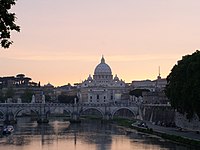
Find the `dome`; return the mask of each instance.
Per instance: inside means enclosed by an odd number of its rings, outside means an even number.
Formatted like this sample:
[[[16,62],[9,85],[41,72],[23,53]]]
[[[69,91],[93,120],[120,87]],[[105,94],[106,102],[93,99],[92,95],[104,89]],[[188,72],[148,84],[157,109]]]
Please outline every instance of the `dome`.
[[[47,87],[54,87],[52,84],[48,83],[49,84],[43,86]]]
[[[94,73],[94,75],[112,75],[112,72],[110,66],[105,63],[105,61],[104,57],[102,57],[101,62],[101,63],[96,66]]]

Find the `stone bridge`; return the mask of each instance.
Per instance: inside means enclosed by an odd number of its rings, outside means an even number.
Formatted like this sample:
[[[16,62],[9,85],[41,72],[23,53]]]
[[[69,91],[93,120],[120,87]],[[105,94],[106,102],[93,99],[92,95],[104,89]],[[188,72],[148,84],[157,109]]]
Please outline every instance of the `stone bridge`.
[[[132,113],[132,117],[130,118],[136,118],[139,114],[139,107],[136,103],[122,104],[124,103],[114,104],[103,104],[105,103],[99,104],[85,104],[81,103],[73,104],[50,103],[43,104],[41,103],[2,103],[1,102],[0,107],[1,120],[6,120],[10,121],[11,120],[16,120],[16,118],[19,113],[24,111],[29,112],[33,112],[37,115],[38,119],[48,119],[49,115],[54,113],[59,110],[59,112],[63,112],[62,113],[66,112],[70,115],[71,119],[77,120],[82,115],[87,111],[90,110],[95,110],[101,114],[102,118],[107,120],[112,119],[114,115],[116,115],[118,111],[122,110],[126,110]]]

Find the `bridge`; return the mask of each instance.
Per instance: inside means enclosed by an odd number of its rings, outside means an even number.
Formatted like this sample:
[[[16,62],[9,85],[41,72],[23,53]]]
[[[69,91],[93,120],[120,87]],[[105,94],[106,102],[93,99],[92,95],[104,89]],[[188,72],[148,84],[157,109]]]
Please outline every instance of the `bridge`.
[[[139,108],[138,104],[134,103],[117,103],[119,104],[111,103],[107,103],[95,104],[91,103],[87,104],[83,103],[72,104],[54,103],[44,103],[46,104],[38,103],[1,103],[0,106],[1,121],[16,121],[16,118],[19,113],[24,111],[29,112],[34,112],[39,120],[48,120],[49,115],[54,113],[56,112],[60,112],[62,113],[67,112],[72,120],[79,120],[80,116],[91,110],[95,110],[97,112],[101,115],[102,119],[108,120],[113,119],[114,116],[119,113],[120,110],[124,110],[128,111],[132,114],[131,118],[136,118],[139,114]]]

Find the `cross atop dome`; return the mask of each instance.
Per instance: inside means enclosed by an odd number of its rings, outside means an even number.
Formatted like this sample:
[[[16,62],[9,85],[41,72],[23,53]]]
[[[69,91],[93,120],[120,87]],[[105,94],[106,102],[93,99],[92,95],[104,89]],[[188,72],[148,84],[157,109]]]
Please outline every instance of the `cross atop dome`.
[[[105,63],[105,60],[103,55],[102,54],[101,63]]]

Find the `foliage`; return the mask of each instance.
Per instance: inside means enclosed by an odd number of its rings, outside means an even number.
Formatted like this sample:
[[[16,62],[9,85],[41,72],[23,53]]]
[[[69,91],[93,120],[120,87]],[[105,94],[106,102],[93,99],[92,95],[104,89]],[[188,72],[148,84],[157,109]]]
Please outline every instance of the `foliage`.
[[[3,103],[5,100],[3,96],[1,94],[0,96],[0,103]]]
[[[136,121],[134,120],[124,118],[116,117],[112,119],[114,120],[113,121],[119,125],[119,126],[130,127],[131,127],[131,123],[132,124]]]
[[[32,99],[32,97],[34,93],[32,90],[28,89],[27,88],[21,96],[22,102],[25,103],[30,103]]]
[[[142,92],[149,92],[151,90],[145,89],[135,89],[131,91],[130,90],[129,95],[132,95],[133,97],[133,95],[137,97],[142,96]]]
[[[168,139],[172,141],[182,143],[182,144],[192,146],[192,148],[197,149],[198,149],[200,145],[200,141],[196,140],[183,137],[182,136],[172,135],[165,133],[161,133],[161,137],[165,139]]]
[[[137,130],[137,131],[146,133],[151,134],[162,137],[162,138],[170,140],[174,142],[176,142],[186,145],[192,146],[192,148],[197,149],[198,149],[200,145],[200,141],[192,139],[186,138],[182,136],[175,135],[165,132],[160,132],[156,130],[154,130],[151,128],[145,128],[139,127],[136,125],[132,126],[131,127],[131,128]]]
[[[188,119],[192,118],[194,114],[197,114],[200,119],[200,107],[199,109],[200,103],[200,50],[199,52],[198,50],[191,55],[189,55],[183,56],[182,60],[179,60],[177,64],[172,68],[171,72],[167,77],[167,84],[165,92],[168,98],[170,99],[172,107],[174,107],[179,112],[183,114],[186,113]]]
[[[9,46],[14,42],[10,40],[10,33],[13,29],[14,30],[19,32],[20,31],[20,27],[15,24],[15,22],[16,18],[15,13],[13,13],[7,12],[12,8],[10,7],[16,4],[16,0],[0,0],[0,38],[1,46],[4,48],[9,48]]]
[[[46,102],[50,102],[51,100],[51,96],[46,94],[45,95],[45,100]]]
[[[5,99],[9,98],[13,98],[15,94],[15,92],[13,88],[8,88],[5,94]]]
[[[78,103],[78,97],[76,96],[60,95],[58,97],[58,101],[61,103],[66,103],[71,104],[69,103],[74,104],[74,100],[76,97]]]
[[[1,89],[0,90],[0,103],[4,103],[5,102],[5,98]]]

